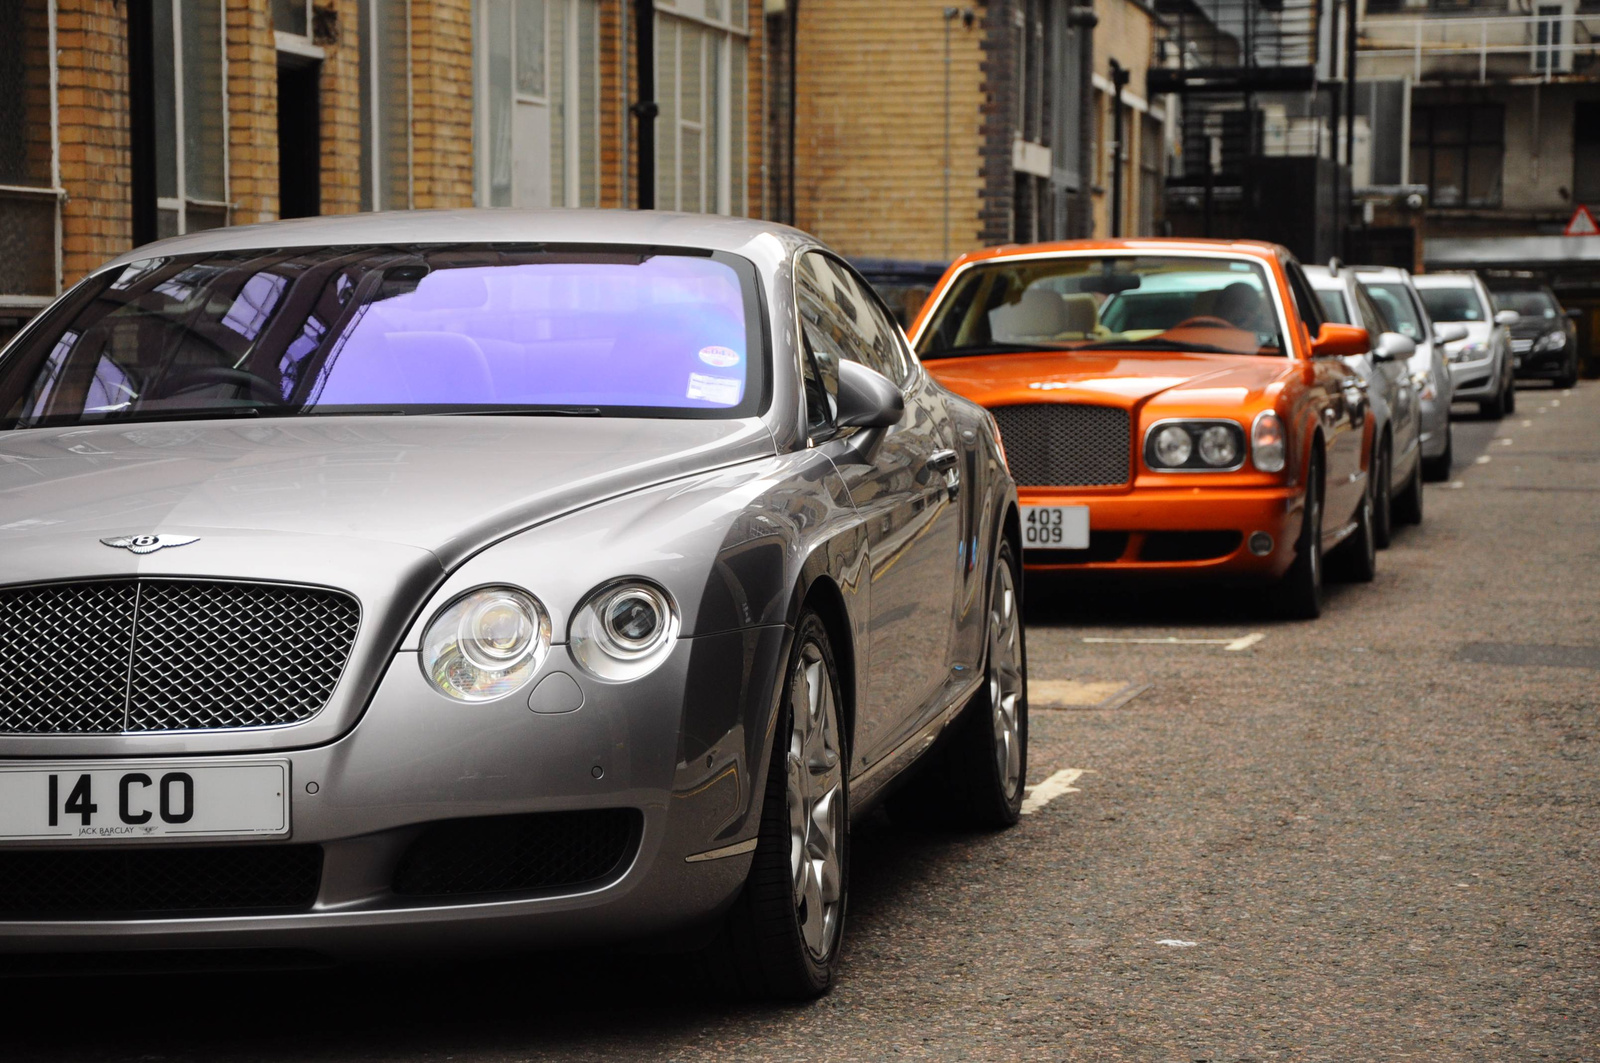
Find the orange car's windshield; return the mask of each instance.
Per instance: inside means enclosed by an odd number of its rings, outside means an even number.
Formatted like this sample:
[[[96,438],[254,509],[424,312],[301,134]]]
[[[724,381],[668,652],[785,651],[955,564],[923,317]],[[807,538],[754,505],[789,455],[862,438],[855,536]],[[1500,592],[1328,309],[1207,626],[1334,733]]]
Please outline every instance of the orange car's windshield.
[[[1001,259],[969,268],[961,274],[936,307],[918,342],[918,354],[925,359],[1043,350],[1140,350],[1201,352],[1282,356],[1284,331],[1267,274],[1258,262],[1237,257],[1064,255],[1060,257]]]

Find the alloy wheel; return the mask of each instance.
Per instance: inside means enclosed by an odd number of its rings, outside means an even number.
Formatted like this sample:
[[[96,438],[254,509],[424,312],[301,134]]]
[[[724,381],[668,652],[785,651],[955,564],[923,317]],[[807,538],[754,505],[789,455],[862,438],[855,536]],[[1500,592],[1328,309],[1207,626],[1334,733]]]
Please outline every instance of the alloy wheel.
[[[787,758],[787,800],[790,829],[790,865],[794,904],[802,938],[815,961],[826,962],[835,945],[843,895],[842,864],[840,854],[841,833],[844,829],[842,789],[843,762],[834,681],[828,662],[817,645],[808,641],[803,647],[789,682],[792,727]]]
[[[1014,800],[1022,782],[1022,743],[1020,731],[1019,705],[1023,692],[1021,656],[1020,618],[1012,566],[1002,561],[997,567],[995,588],[990,614],[988,695],[991,712],[996,763],[1006,801]]]

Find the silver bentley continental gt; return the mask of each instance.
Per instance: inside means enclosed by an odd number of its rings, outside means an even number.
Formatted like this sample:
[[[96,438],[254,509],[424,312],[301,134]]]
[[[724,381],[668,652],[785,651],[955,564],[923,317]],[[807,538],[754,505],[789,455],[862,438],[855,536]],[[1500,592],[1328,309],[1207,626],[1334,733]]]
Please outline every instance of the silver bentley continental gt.
[[[37,317],[0,355],[0,952],[25,953],[288,948],[339,958],[399,951],[533,949],[620,939],[672,939],[755,993],[811,997],[829,988],[847,911],[850,823],[878,802],[991,828],[1016,822],[1026,767],[1027,710],[1016,496],[992,420],[930,380],[875,294],[843,260],[801,232],[760,222],[662,213],[468,211],[315,219],[209,232],[146,246],[98,270]]]

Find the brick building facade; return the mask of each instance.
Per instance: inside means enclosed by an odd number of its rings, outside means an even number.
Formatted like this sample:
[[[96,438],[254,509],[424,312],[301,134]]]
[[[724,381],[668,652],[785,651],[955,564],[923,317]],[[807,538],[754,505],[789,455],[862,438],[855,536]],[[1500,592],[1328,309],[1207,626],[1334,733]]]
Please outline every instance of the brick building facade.
[[[473,206],[620,206],[635,203],[636,123],[628,108],[639,96],[635,0],[13,0],[0,7],[0,338],[99,263],[155,237],[292,216],[366,210]],[[654,0],[657,202],[664,207],[742,214],[762,213],[762,0]]]

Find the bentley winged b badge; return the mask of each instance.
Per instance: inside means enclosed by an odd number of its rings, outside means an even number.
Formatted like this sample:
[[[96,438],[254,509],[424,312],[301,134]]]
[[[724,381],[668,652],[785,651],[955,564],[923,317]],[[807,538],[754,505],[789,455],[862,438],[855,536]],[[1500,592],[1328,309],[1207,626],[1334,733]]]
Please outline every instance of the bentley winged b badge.
[[[164,548],[182,546],[197,542],[199,537],[167,534],[145,534],[145,535],[110,537],[99,540],[108,547],[128,549],[135,554],[149,554]]]

